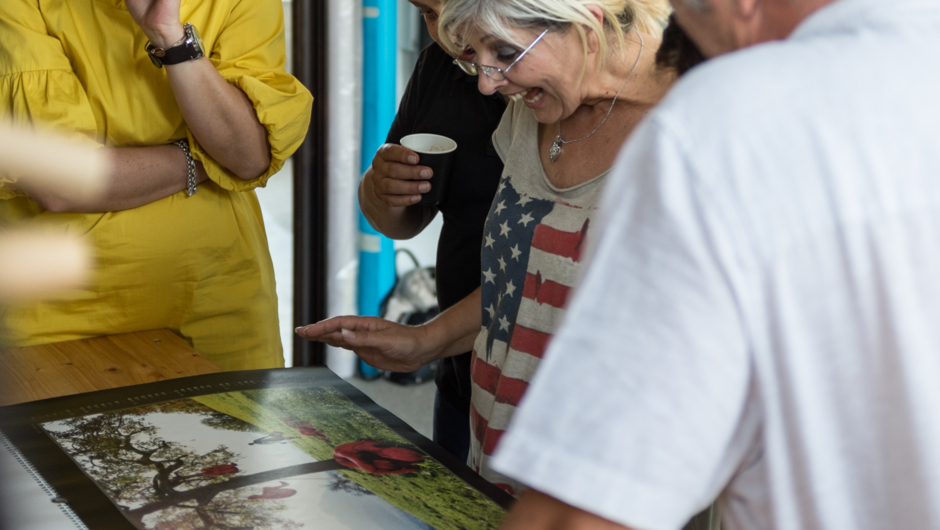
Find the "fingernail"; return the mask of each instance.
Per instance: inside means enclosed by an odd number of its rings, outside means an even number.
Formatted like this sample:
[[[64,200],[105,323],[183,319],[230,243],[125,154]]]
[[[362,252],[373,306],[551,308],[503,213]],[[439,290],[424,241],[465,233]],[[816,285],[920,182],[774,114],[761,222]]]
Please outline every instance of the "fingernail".
[[[430,189],[430,184],[425,182],[419,184],[419,190],[421,193],[425,193],[429,191]]]
[[[304,326],[300,326],[300,327],[295,328],[295,333],[299,333],[305,328]]]
[[[408,162],[411,164],[415,164],[419,161],[418,160],[417,156],[413,155],[409,155],[408,158]]]
[[[420,201],[421,200],[421,196],[419,195],[414,195],[416,196],[411,196],[411,198],[410,199],[412,203],[416,203]]]
[[[430,178],[431,176],[431,171],[428,169],[424,169],[419,172],[420,176],[424,178]]]
[[[341,335],[345,338],[349,339],[353,339],[357,336],[356,335],[353,331],[344,329],[341,329]]]

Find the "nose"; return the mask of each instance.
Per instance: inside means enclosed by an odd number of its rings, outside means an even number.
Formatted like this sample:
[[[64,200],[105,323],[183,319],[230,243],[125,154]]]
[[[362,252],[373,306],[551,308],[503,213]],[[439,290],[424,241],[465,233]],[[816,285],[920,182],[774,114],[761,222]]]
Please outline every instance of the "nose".
[[[485,95],[493,95],[499,88],[508,84],[508,80],[504,79],[501,81],[494,80],[480,71],[478,75],[478,90]]]

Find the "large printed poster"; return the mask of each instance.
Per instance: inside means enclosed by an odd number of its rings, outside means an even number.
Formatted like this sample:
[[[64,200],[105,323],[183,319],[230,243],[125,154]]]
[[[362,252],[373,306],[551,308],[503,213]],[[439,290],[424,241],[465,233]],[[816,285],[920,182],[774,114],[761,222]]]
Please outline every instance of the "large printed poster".
[[[498,527],[510,499],[325,369],[288,369],[215,374],[51,400],[0,409],[0,424],[8,439],[88,527],[152,529],[428,529],[488,529]]]

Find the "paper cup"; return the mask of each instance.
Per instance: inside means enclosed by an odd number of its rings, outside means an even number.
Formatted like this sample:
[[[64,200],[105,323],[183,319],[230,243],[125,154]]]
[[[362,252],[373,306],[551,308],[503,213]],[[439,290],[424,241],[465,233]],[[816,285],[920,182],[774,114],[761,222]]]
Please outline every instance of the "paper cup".
[[[420,158],[418,165],[427,166],[432,170],[432,178],[428,181],[432,187],[428,192],[423,194],[419,204],[423,205],[436,206],[441,202],[447,187],[454,155],[458,144],[451,139],[443,136],[432,134],[413,134],[401,138],[401,145],[417,153]]]

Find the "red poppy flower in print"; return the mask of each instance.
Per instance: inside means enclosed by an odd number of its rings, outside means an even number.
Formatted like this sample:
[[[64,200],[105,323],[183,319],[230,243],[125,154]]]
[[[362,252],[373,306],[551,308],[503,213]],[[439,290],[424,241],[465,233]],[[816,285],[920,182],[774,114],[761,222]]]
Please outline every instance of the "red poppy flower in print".
[[[238,473],[240,471],[235,463],[225,464],[217,465],[205,468],[202,469],[201,474],[208,477],[218,476]]]
[[[359,441],[337,446],[334,450],[334,457],[337,462],[346,467],[359,469],[371,474],[398,474],[415,473],[420,469],[415,465],[425,458],[419,453],[409,448],[398,446],[388,442],[366,441]]]

